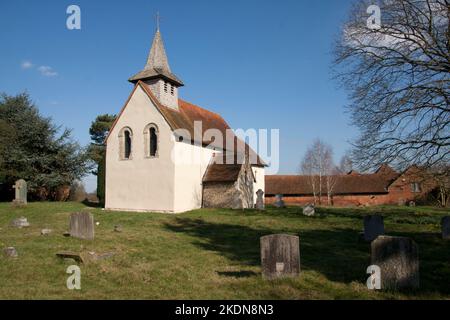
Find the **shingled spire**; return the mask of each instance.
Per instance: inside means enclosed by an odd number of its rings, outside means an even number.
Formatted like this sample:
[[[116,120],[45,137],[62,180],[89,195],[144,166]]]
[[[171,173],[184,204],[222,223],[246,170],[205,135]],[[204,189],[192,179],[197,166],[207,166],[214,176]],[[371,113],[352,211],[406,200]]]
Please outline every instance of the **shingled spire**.
[[[183,86],[183,82],[175,75],[171,72],[168,61],[158,23],[158,25],[148,57],[147,62],[143,70],[138,73],[129,79],[130,82],[135,83],[140,80],[144,81],[152,79],[161,79],[165,80],[178,87]]]
[[[155,34],[150,52],[148,56],[147,63],[144,70],[150,69],[154,69],[163,71],[169,73],[171,73],[170,67],[168,61],[165,50],[164,45],[160,31],[158,29]]]

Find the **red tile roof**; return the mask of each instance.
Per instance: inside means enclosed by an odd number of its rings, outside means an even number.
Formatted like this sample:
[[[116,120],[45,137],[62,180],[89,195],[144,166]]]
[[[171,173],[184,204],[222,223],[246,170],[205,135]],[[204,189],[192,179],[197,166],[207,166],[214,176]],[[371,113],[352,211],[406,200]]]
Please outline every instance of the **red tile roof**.
[[[362,174],[360,175],[345,175],[333,176],[336,181],[333,193],[337,195],[364,194],[382,194],[388,192],[388,187],[392,181],[391,177],[386,178],[386,176],[378,174]],[[311,181],[311,177],[298,175],[288,176],[276,175],[278,176],[265,176],[265,189],[266,195],[272,195],[281,194],[286,196],[293,195],[301,196],[304,195],[312,195],[313,193],[310,181]],[[322,190],[323,194],[326,194],[326,178],[322,177]]]
[[[227,138],[227,130],[231,129],[224,119],[216,113],[212,112],[183,100],[179,99],[179,106],[178,110],[162,105],[154,95],[146,84],[140,80],[136,85],[126,104],[125,104],[110,131],[111,132],[134,92],[139,85],[154,103],[168,123],[172,130],[182,129],[186,130],[189,134],[192,142],[200,143],[204,146],[211,146],[217,148],[228,150],[225,139]],[[248,149],[251,155],[250,159],[251,163],[255,165],[264,166],[265,164],[255,152],[245,143],[233,134],[232,135],[234,150],[229,150],[238,153],[244,153],[244,149]],[[220,131],[224,140],[222,141],[207,140],[204,134],[208,129],[216,129]],[[202,133],[201,141],[195,141],[194,122],[201,122]]]
[[[242,165],[240,164],[210,164],[207,170],[203,179],[203,182],[234,182],[238,179],[239,175]]]

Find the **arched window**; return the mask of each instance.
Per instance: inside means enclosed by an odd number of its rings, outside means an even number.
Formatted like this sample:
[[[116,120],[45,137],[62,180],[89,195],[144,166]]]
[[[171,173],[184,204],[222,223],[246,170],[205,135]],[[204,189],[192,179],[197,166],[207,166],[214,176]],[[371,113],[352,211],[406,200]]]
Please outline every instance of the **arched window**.
[[[151,157],[155,157],[156,156],[157,148],[157,139],[156,128],[152,127],[150,129],[150,155]]]
[[[129,159],[131,155],[131,138],[130,133],[129,131],[125,131],[125,152],[124,157],[125,159]]]
[[[158,141],[159,143],[158,134],[158,127],[154,124],[150,124],[145,127],[144,132],[144,144],[145,142],[144,148],[146,157],[151,158],[158,157]]]
[[[133,134],[130,128],[126,127],[120,131],[119,136],[119,156],[121,160],[128,160],[132,159],[132,140]]]

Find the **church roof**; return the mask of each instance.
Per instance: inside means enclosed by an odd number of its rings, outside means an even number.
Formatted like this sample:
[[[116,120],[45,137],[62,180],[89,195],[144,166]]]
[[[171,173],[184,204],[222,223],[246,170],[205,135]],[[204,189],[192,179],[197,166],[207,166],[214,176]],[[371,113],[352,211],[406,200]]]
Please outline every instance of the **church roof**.
[[[130,99],[137,87],[141,87],[151,100],[167,122],[172,130],[183,129],[189,133],[192,142],[198,143],[205,147],[208,146],[217,148],[226,151],[228,146],[225,140],[227,137],[227,130],[231,129],[224,119],[220,115],[180,99],[179,98],[178,110],[162,105],[149,88],[144,82],[139,80],[129,98]],[[266,166],[263,160],[244,142],[232,133],[233,145],[233,149],[228,151],[236,151],[235,162],[242,163],[245,152],[248,149],[250,164],[260,166]],[[224,140],[218,141],[206,139],[205,132],[209,129],[216,129],[220,131]],[[194,129],[194,121],[201,121],[202,132],[200,137],[201,141],[196,140]],[[109,132],[111,133],[122,113],[128,103],[128,100]]]
[[[174,74],[172,73],[169,65],[167,56],[165,50],[164,45],[161,34],[159,30],[157,30],[155,35],[153,41],[148,57],[147,62],[143,70],[139,72],[130,78],[129,81],[136,84],[140,80],[146,80],[156,78],[162,78],[179,86],[183,86],[183,82]]]
[[[238,178],[243,164],[212,164],[208,166],[208,167],[204,177],[203,178],[203,182],[235,182]]]

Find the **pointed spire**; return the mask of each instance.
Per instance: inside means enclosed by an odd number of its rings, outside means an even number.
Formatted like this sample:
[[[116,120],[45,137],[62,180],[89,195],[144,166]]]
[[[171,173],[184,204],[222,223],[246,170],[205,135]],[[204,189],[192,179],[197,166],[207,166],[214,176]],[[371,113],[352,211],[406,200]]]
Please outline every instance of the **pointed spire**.
[[[164,46],[164,45],[160,31],[158,29],[155,34],[150,52],[148,56],[147,63],[145,67],[146,70],[151,69],[155,69],[159,71],[163,71],[171,73],[170,67],[168,61]]]
[[[168,61],[163,42],[160,30],[160,23],[159,12],[157,15],[156,27],[156,31],[149,54],[147,60],[147,62],[143,70],[129,79],[130,82],[135,83],[140,80],[145,80],[155,78],[163,78],[173,83],[178,86],[183,86],[183,82],[175,75],[171,71]]]

